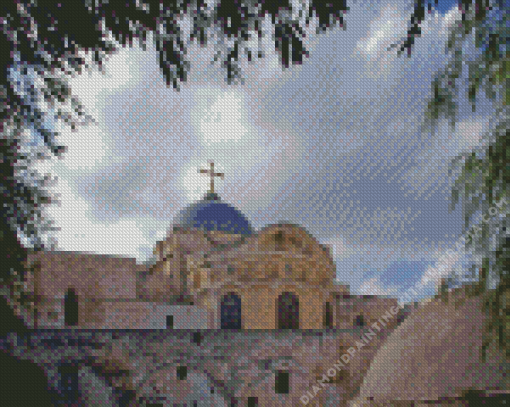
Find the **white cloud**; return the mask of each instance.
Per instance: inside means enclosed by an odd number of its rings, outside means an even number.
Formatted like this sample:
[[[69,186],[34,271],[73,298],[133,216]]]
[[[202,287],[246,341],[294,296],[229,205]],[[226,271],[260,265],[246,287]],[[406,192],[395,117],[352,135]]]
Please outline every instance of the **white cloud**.
[[[390,286],[386,286],[382,283],[378,277],[374,277],[363,282],[357,291],[361,295],[367,295],[390,296],[396,296],[399,292],[397,287]]]
[[[432,286],[436,289],[442,278],[450,276],[452,272],[459,271],[462,262],[465,258],[465,254],[464,250],[452,250],[441,252],[436,252],[435,257],[436,255],[437,260],[435,264],[428,267],[425,271],[420,281],[417,285],[418,288],[424,288]]]
[[[112,153],[106,141],[107,135],[102,126],[92,124],[84,127],[79,127],[78,131],[72,132],[69,126],[60,124],[54,127],[59,133],[58,142],[67,147],[67,152],[58,163],[67,169],[85,171],[91,171],[95,169],[97,165],[103,164],[107,164],[111,165],[113,160]]]
[[[53,172],[59,173],[59,179],[66,170],[92,171],[98,165],[110,165],[118,161],[113,155],[110,144],[109,137],[104,126],[104,110],[106,97],[134,85],[142,79],[141,65],[142,57],[147,57],[140,47],[136,46],[130,49],[121,47],[118,52],[108,57],[104,66],[103,72],[99,72],[96,67],[84,71],[80,74],[76,73],[69,77],[65,76],[72,90],[73,95],[77,97],[83,106],[86,113],[95,119],[97,123],[89,123],[85,126],[80,126],[74,131],[62,120],[58,120],[53,117],[55,109],[49,110],[45,118],[45,125],[60,134],[56,142],[67,147],[67,153],[52,168]],[[80,55],[90,62],[93,56],[81,50]],[[63,111],[70,110],[67,106]]]
[[[137,44],[130,48],[125,48],[119,47],[117,52],[107,57],[103,65],[103,71],[101,72],[91,63],[92,69],[85,71],[80,74],[74,74],[70,77],[69,82],[74,94],[78,96],[87,113],[92,115],[96,120],[101,120],[100,115],[104,108],[104,97],[115,92],[134,86],[143,79],[144,75],[142,68],[142,63],[147,57],[147,53],[142,50]],[[90,62],[92,55],[87,55],[83,51],[79,54]],[[148,39],[148,41],[152,41],[152,34]]]
[[[353,53],[355,59],[361,59],[366,62],[364,74],[367,78],[378,79],[388,78],[403,67],[412,61],[406,59],[398,58],[395,49],[387,50],[392,44],[400,44],[406,37],[409,26],[410,12],[403,12],[401,5],[390,4],[381,9],[378,17],[371,21],[367,35],[358,41]],[[422,24],[421,38],[414,45],[413,49],[414,61],[418,58],[427,61],[432,58],[437,58],[437,51],[444,52],[443,46],[449,33],[450,29],[461,15],[456,7],[445,14],[437,13],[428,16]]]
[[[410,170],[402,174],[401,181],[412,191],[417,191],[415,199],[418,199],[432,188],[436,189],[443,185],[447,186],[448,178],[448,169],[452,159],[469,150],[480,145],[482,141],[482,137],[488,128],[490,119],[484,117],[481,119],[467,119],[456,123],[455,132],[452,131],[448,122],[444,119],[439,123],[437,133],[427,144],[427,148],[415,156],[415,160],[418,164],[413,166]]]
[[[337,238],[326,240],[324,243],[332,248],[332,257],[337,261],[348,257],[353,254],[353,248],[348,246],[346,239],[342,237],[337,237]]]
[[[247,125],[243,122],[247,119],[244,116],[245,108],[242,94],[239,91],[234,90],[224,93],[218,96],[211,106],[210,105],[195,114],[199,117],[199,130],[204,144],[209,145],[224,142],[238,141],[244,138],[248,132]]]
[[[379,16],[370,23],[370,28],[366,37],[359,40],[354,49],[353,56],[356,60],[360,58],[366,62],[363,76],[376,79],[388,78],[395,68],[393,62],[397,61],[396,53],[388,50],[391,45],[400,41],[406,34],[408,16],[400,12],[400,8],[393,5],[389,5],[382,9]]]
[[[428,27],[438,23],[439,21],[440,25],[439,35],[444,36],[448,35],[449,31],[453,26],[457,20],[461,19],[462,15],[461,11],[457,7],[453,7],[445,14],[443,18],[440,18],[438,14],[434,15],[437,17],[430,23],[424,24],[424,28],[428,28]]]
[[[369,213],[367,208],[353,205],[354,209],[350,218],[344,221],[344,226],[348,228],[351,232],[359,236],[363,235],[363,240],[367,241],[384,239],[386,241],[393,241],[398,240],[404,236],[414,221],[421,213],[421,211],[415,211],[410,207],[406,209],[394,207],[382,208],[379,207]]]
[[[99,223],[91,221],[87,215],[90,211],[90,204],[77,194],[66,180],[59,180],[58,184],[52,189],[53,193],[58,194],[59,203],[48,208],[46,213],[60,230],[53,234],[58,240],[58,250],[89,252],[134,257],[141,261],[145,259],[143,247],[152,247],[154,236],[162,237],[166,231],[161,226],[159,221],[150,218],[136,219],[123,219],[114,223]]]
[[[215,190],[220,191],[223,198],[243,209],[254,208],[260,209],[259,204],[272,201],[281,189],[282,185],[292,177],[292,171],[298,164],[305,151],[299,139],[290,131],[278,129],[271,123],[259,119],[256,109],[252,109],[252,105],[257,105],[253,95],[238,88],[222,89],[218,87],[207,86],[196,90],[194,94],[195,103],[192,113],[192,125],[199,135],[200,144],[195,155],[181,168],[180,175],[181,184],[190,201],[200,199],[209,188],[209,180],[203,175],[198,174],[198,168],[208,168],[208,161],[212,160],[215,164],[215,171],[225,173],[224,181],[219,180],[215,185]]]
[[[372,21],[369,32],[366,38],[359,40],[357,44],[357,50],[363,53],[367,59],[371,59],[379,57],[386,53],[386,49],[394,42],[398,40],[405,32],[407,22],[406,17],[400,12],[398,7],[389,5],[381,10],[380,16]]]

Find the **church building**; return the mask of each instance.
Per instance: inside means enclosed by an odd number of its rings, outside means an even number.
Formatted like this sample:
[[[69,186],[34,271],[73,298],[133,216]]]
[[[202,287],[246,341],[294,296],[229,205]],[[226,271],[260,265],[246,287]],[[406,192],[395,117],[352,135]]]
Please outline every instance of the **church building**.
[[[210,190],[201,200],[183,209],[176,217],[165,238],[154,246],[154,261],[150,264],[137,264],[135,259],[84,253],[56,251],[36,252],[29,257],[34,271],[27,276],[27,288],[35,294],[36,312],[27,317],[27,325],[40,328],[132,329],[301,329],[346,328],[366,324],[379,318],[379,313],[396,304],[396,300],[390,299],[350,295],[348,287],[335,283],[336,270],[330,249],[320,243],[301,226],[287,223],[272,224],[256,232],[246,217],[236,208],[222,200],[214,190],[214,176],[224,176],[214,172],[214,163],[209,170],[199,170],[211,176]]]

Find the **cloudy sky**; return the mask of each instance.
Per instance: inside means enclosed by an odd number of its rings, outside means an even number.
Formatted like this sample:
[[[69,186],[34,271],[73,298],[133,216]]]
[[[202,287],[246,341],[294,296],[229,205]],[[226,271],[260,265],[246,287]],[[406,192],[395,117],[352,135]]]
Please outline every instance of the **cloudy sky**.
[[[202,49],[191,44],[187,49],[192,71],[179,92],[167,87],[160,72],[154,47],[123,49],[106,63],[106,72],[77,75],[70,81],[73,91],[97,122],[75,132],[48,116],[47,126],[61,132],[58,141],[69,148],[63,159],[52,159],[38,164],[38,169],[59,178],[52,191],[60,195],[60,204],[49,208],[46,213],[62,229],[56,234],[59,250],[113,254],[145,260],[158,240],[163,238],[177,211],[201,197],[209,187],[208,178],[196,172],[213,159],[217,170],[225,173],[225,180],[216,182],[216,190],[224,200],[240,208],[256,229],[282,220],[302,225],[323,243],[332,245],[339,281],[350,286],[355,293],[401,296],[409,289],[420,285],[429,293],[440,276],[463,263],[463,253],[445,256],[445,249],[452,248],[462,232],[463,220],[461,208],[449,212],[451,181],[447,173],[449,160],[477,142],[489,123],[490,106],[482,97],[475,116],[463,96],[455,132],[443,121],[435,135],[419,133],[433,74],[446,63],[444,47],[449,27],[460,17],[453,0],[440,2],[440,8],[426,23],[410,60],[385,50],[390,44],[405,35],[413,1],[380,1],[350,2],[346,31],[339,29],[317,36],[312,23],[306,45],[311,54],[303,65],[283,70],[269,41],[264,42],[265,58],[252,64],[243,63],[244,85],[230,86],[225,83],[225,71],[217,64],[211,65],[215,48]],[[269,19],[265,28],[271,32]]]

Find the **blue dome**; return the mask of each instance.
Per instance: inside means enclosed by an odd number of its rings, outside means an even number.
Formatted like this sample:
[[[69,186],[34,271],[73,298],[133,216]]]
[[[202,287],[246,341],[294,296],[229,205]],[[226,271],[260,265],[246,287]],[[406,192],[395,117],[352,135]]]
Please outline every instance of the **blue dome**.
[[[196,228],[209,231],[220,231],[237,234],[243,234],[248,235],[253,233],[250,223],[242,213],[231,205],[221,201],[221,199],[216,193],[207,193],[202,200],[187,207],[180,212],[176,217],[174,223],[174,228]]]

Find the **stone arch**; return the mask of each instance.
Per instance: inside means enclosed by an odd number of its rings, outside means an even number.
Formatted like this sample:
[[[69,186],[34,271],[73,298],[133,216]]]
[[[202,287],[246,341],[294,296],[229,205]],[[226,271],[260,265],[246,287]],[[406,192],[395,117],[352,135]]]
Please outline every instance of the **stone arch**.
[[[296,294],[289,292],[284,292],[276,299],[276,313],[277,329],[299,329],[299,300]]]
[[[233,292],[229,292],[222,297],[220,303],[220,317],[221,329],[242,329],[242,304],[240,296]]]
[[[75,289],[71,287],[67,291],[65,296],[64,305],[64,314],[65,326],[74,326],[78,325],[79,319],[79,307],[78,296]]]
[[[283,231],[279,230],[273,235],[273,236],[275,248],[275,251],[284,251],[284,245],[285,239]]]
[[[302,226],[284,222],[279,222],[281,223],[266,226],[258,233],[259,245],[265,250],[274,250],[279,243],[283,247],[282,250],[295,250],[305,255],[313,257],[315,253],[320,257],[325,256],[325,261],[330,262],[331,254],[324,250],[319,242]]]

